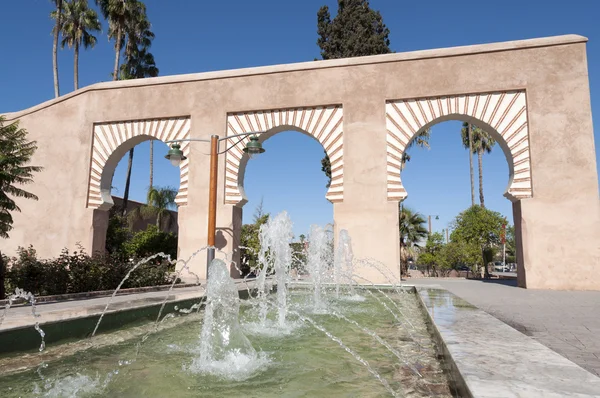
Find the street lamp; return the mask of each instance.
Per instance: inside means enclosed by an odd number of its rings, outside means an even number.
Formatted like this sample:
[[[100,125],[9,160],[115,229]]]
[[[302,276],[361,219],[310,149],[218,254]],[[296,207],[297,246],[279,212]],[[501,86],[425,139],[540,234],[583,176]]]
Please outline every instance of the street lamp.
[[[429,232],[430,236],[432,232],[432,228],[431,217],[434,216],[435,216],[435,219],[438,220],[439,220],[439,215],[428,215]]]
[[[165,158],[169,160],[173,166],[179,167],[181,161],[186,159],[180,147],[180,142],[191,141],[210,142],[211,146],[210,159],[209,199],[207,254],[207,272],[206,277],[208,280],[208,268],[215,257],[216,214],[217,196],[218,156],[219,155],[227,152],[234,147],[246,137],[251,136],[249,142],[243,150],[251,159],[257,155],[266,152],[259,140],[258,135],[264,133],[264,131],[256,132],[242,133],[221,138],[217,135],[212,135],[210,139],[183,139],[166,141],[167,145],[173,143]],[[227,140],[240,136],[240,140],[233,145],[221,152],[218,152],[218,145],[220,141]]]

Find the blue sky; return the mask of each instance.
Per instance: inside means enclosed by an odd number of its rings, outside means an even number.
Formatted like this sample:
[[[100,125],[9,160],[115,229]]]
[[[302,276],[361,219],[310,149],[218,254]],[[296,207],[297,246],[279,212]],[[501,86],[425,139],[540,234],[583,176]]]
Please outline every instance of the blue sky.
[[[307,61],[319,56],[316,31],[316,11],[325,3],[335,12],[337,2],[333,0],[313,0],[291,1],[271,0],[241,1],[146,0],[146,4],[156,37],[152,47],[161,75],[167,75]],[[595,98],[600,89],[600,26],[597,21],[600,10],[600,2],[589,0],[474,1],[470,0],[407,2],[395,0],[371,0],[371,6],[380,11],[390,31],[391,49],[397,52],[531,38],[573,33],[589,37],[588,56],[593,112],[597,115],[598,107]],[[316,141],[299,133],[283,132],[265,142],[266,153],[248,164],[245,185],[250,202],[244,207],[244,221],[250,221],[256,206],[263,197],[265,211],[273,213],[286,209],[295,223],[295,235],[307,232],[312,223],[325,224],[332,221],[334,207],[324,199],[326,179],[320,170],[323,149]],[[48,15],[52,8],[50,0],[19,0],[4,3],[0,30],[2,57],[0,64],[0,113],[24,109],[53,97],[51,20]],[[403,173],[403,181],[410,195],[405,204],[424,214],[439,215],[440,219],[433,221],[433,230],[444,229],[455,215],[470,204],[468,155],[461,146],[459,135],[460,123],[447,122],[434,126],[430,150],[413,149],[411,161]],[[497,147],[484,161],[484,187],[487,207],[502,212],[512,221],[511,203],[502,196],[508,181],[508,168],[502,151]],[[80,55],[80,87],[109,79],[115,52],[104,33],[99,35],[98,46]],[[148,183],[148,143],[136,147],[131,198],[143,201]],[[167,151],[166,144],[155,145],[155,185],[178,187],[178,171],[161,158]],[[61,90],[63,94],[73,90],[73,52],[65,48],[59,55]],[[116,195],[122,195],[125,178],[126,161],[122,161],[115,174]],[[595,133],[597,148],[600,135]]]

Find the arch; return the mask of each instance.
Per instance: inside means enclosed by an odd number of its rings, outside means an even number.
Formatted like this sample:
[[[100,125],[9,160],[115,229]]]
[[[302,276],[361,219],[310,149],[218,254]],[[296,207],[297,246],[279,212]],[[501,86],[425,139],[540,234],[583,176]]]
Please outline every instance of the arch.
[[[511,91],[403,100],[386,101],[387,153],[387,196],[390,201],[404,200],[408,195],[402,183],[399,170],[403,153],[410,141],[422,130],[442,121],[451,120],[463,120],[477,125],[490,133],[504,151],[509,167],[509,181],[505,196],[512,201],[533,197],[527,114],[527,104],[525,90]]]
[[[93,138],[89,179],[87,203],[88,208],[107,210],[113,205],[111,194],[112,175],[118,163],[127,152],[136,145],[142,142],[153,139],[164,141],[189,138],[190,132],[190,116],[127,121],[99,123],[93,125]],[[178,194],[175,200],[178,206],[187,205],[188,175],[188,160],[186,159],[180,164],[180,186]],[[183,142],[181,148],[185,156],[189,156],[189,142]]]
[[[295,130],[311,136],[321,143],[330,159],[332,178],[326,197],[332,203],[343,202],[343,109],[341,105],[311,107],[256,111],[227,114],[227,136],[255,131],[267,131],[259,137],[261,142],[279,132],[287,130]],[[227,140],[227,145],[234,146],[226,155],[225,203],[242,207],[247,201],[243,186],[244,173],[248,155],[244,154],[243,150],[250,137],[242,139],[234,138]]]

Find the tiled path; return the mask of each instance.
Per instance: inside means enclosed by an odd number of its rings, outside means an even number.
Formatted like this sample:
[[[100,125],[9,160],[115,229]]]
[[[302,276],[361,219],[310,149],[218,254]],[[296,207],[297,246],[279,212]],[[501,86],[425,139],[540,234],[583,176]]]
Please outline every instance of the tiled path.
[[[425,278],[421,279],[408,279],[405,284],[440,285],[455,294],[525,334],[531,337],[596,375],[600,377],[600,292],[533,290],[517,288],[516,281],[485,281],[458,279]]]

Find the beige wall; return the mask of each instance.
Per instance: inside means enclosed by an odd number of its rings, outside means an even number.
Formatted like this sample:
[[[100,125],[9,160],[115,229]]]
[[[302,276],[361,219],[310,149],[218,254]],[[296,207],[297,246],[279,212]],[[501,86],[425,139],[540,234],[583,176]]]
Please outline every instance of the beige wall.
[[[588,81],[585,39],[579,36],[562,36],[535,40],[328,61],[97,84],[21,112],[7,115],[9,120],[19,119],[39,146],[33,162],[46,168],[29,188],[40,197],[39,202],[19,201],[23,212],[15,215],[15,226],[10,240],[0,241],[0,249],[11,253],[19,245],[33,244],[42,256],[54,256],[65,246],[72,248],[78,242],[92,248],[93,209],[86,209],[93,123],[179,116],[191,116],[191,137],[206,138],[213,134],[225,135],[227,113],[335,104],[343,105],[344,175],[344,202],[333,204],[336,230],[347,228],[352,237],[355,258],[374,258],[398,275],[398,205],[387,198],[385,101],[390,100],[515,90],[526,90],[533,189],[533,197],[515,203],[515,224],[522,227],[519,238],[523,245],[521,284],[531,288],[573,289],[600,289],[600,209]],[[206,242],[208,168],[207,145],[197,142],[190,148],[188,204],[179,208],[179,258],[188,258]],[[221,159],[219,171],[218,214],[217,224],[224,236],[216,241],[226,252],[234,249],[232,231],[240,226],[241,210],[224,203],[224,163]],[[200,253],[190,263],[190,269],[205,276],[205,253]],[[368,279],[382,283],[386,279],[371,268],[359,272]]]

